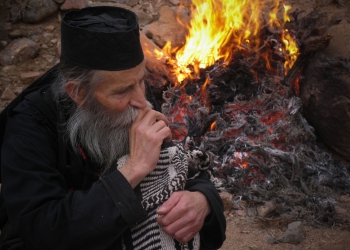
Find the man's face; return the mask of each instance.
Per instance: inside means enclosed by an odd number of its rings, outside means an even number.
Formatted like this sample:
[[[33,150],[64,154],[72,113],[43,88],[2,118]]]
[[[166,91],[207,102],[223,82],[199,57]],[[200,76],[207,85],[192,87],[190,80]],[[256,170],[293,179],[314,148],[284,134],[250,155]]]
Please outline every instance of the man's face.
[[[94,92],[94,97],[107,111],[119,114],[126,110],[129,105],[139,109],[143,109],[147,107],[145,95],[145,87],[143,79],[144,73],[144,65],[142,62],[141,64],[131,69],[125,70],[120,72],[106,71],[102,71],[104,78],[103,82],[99,83]]]
[[[102,71],[102,82],[99,82],[96,88],[91,91],[83,102],[79,103],[76,102],[78,106],[69,118],[67,125],[67,129],[69,138],[72,145],[81,144],[95,162],[105,167],[110,166],[119,157],[129,153],[129,130],[140,109],[148,108],[152,108],[152,105],[146,101],[145,94],[145,86],[142,80],[144,73],[144,63],[128,70],[116,72]]]

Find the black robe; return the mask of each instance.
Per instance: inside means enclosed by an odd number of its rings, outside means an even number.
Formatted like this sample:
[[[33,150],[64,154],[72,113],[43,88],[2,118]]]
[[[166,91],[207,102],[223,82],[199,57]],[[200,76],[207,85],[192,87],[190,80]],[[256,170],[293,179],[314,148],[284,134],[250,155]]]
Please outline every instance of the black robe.
[[[61,121],[57,106],[52,99],[50,83],[54,81],[55,74],[49,74],[39,79],[44,85],[29,95],[15,107],[7,121],[7,126],[1,152],[2,197],[4,201],[3,206],[6,210],[6,217],[0,219],[2,233],[0,239],[0,249],[60,249],[94,249],[98,250],[107,249],[121,249],[121,235],[128,235],[129,227],[146,216],[139,199],[137,188],[133,189],[119,171],[115,170],[101,178],[97,178],[98,169],[84,152],[77,153],[71,146],[64,144],[62,127],[58,125]],[[216,249],[220,247],[225,239],[226,222],[223,213],[223,204],[215,188],[211,183],[205,173],[201,178],[187,181],[185,189],[191,191],[200,191],[208,198],[212,212],[208,216],[201,231],[201,249]],[[148,91],[147,97],[155,107],[159,107]],[[195,174],[197,169],[189,169],[189,177]]]

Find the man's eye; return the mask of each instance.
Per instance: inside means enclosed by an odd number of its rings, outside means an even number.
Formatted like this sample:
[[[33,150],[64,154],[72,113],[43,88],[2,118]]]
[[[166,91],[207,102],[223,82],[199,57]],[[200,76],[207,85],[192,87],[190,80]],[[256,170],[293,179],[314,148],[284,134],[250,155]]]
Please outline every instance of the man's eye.
[[[117,91],[113,94],[117,95],[121,95],[127,93],[129,91],[130,91],[131,88],[129,87],[120,91]]]
[[[129,90],[127,89],[117,92],[117,94],[123,94],[127,92]]]

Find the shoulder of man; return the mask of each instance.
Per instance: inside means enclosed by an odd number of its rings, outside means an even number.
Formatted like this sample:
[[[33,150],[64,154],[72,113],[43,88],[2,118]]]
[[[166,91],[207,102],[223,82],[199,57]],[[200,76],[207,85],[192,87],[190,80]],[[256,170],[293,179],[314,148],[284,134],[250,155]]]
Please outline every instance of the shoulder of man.
[[[49,91],[50,87],[57,76],[58,68],[58,64],[49,70],[43,75],[36,80],[31,84],[8,105],[0,114],[0,149],[3,143],[5,135],[6,125],[9,118],[17,113],[21,113],[34,116],[35,117],[48,125],[51,124],[50,130],[54,129],[53,125],[55,124],[55,109],[54,103],[52,99],[49,95]],[[23,100],[27,99],[34,105],[23,105]],[[0,161],[1,159],[1,153],[0,155]],[[0,177],[1,180],[1,174]]]

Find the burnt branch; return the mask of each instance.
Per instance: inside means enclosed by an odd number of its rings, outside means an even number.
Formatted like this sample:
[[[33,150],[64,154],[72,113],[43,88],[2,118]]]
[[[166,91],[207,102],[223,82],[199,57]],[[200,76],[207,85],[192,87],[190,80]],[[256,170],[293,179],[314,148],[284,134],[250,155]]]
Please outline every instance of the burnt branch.
[[[298,74],[308,62],[309,59],[315,52],[323,50],[327,48],[329,44],[332,37],[331,35],[325,35],[323,36],[310,37],[303,41],[302,44],[301,49],[301,53],[294,64],[290,71],[289,71],[287,75],[281,83],[285,86],[291,86],[292,83]]]

